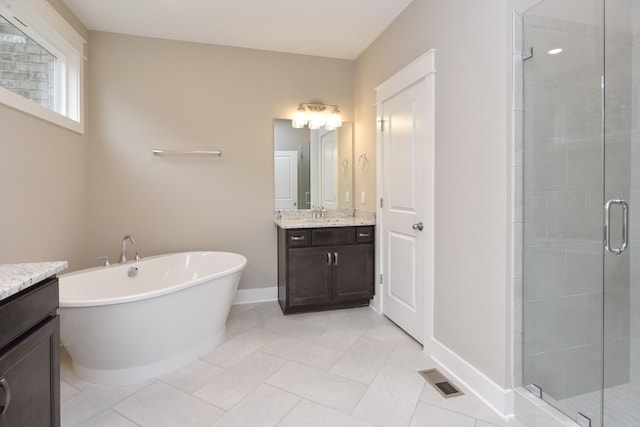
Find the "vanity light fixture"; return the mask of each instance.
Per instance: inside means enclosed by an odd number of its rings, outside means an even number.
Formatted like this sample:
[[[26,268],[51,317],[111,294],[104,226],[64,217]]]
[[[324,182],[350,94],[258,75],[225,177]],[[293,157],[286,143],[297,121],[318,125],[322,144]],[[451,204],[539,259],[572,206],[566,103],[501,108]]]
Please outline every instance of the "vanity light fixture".
[[[318,103],[300,103],[298,109],[294,115],[292,121],[292,128],[302,128],[306,125],[313,130],[323,127],[327,130],[334,130],[337,128],[342,126],[342,121],[340,116],[340,112],[337,105],[329,105]]]

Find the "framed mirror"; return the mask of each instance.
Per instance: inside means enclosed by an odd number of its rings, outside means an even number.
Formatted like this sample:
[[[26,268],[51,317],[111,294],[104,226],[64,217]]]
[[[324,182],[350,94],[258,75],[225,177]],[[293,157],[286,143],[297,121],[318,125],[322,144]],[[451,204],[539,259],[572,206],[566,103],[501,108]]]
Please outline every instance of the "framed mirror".
[[[330,131],[324,129],[312,130],[307,128],[295,129],[291,127],[291,120],[283,119],[274,119],[274,176],[275,196],[274,205],[276,210],[289,209],[310,209],[315,206],[330,209],[353,208],[353,161],[352,157],[353,147],[352,123],[344,123],[340,128]]]

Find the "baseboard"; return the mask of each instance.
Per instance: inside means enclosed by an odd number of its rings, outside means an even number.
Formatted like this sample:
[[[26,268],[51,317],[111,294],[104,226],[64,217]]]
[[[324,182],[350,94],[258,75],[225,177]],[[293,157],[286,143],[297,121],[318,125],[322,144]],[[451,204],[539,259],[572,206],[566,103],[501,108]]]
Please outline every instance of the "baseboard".
[[[251,289],[237,289],[232,305],[240,304],[257,303],[261,302],[276,301],[278,297],[277,294],[277,289],[279,288],[275,287],[270,287]]]
[[[501,417],[506,420],[514,417],[514,399],[513,390],[509,389],[504,389],[498,385],[448,348],[433,338],[430,349],[432,358],[454,377],[459,382],[474,393]]]

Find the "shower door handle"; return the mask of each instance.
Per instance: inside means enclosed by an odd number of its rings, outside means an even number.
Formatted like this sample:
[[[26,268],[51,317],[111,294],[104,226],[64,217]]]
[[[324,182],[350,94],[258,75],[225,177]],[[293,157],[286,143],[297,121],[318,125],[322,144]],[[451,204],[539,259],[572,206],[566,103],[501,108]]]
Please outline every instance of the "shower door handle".
[[[610,253],[616,255],[620,255],[627,249],[628,243],[628,203],[622,199],[616,198],[618,199],[611,199],[605,203],[604,211],[604,230],[605,250]],[[622,236],[622,242],[620,247],[611,247],[610,224],[610,209],[612,205],[619,205],[622,209],[622,228],[621,232]]]

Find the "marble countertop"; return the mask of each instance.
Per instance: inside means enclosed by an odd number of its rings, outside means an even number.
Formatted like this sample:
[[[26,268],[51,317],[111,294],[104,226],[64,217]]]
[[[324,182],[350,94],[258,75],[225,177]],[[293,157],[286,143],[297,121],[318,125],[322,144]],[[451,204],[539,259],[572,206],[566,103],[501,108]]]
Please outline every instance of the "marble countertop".
[[[375,225],[375,213],[371,212],[361,211],[349,208],[323,211],[324,218],[313,218],[313,212],[310,210],[277,210],[275,213],[275,224],[279,227],[284,229],[299,228],[338,227]]]
[[[68,268],[68,261],[54,261],[52,262],[22,263],[14,264],[0,264],[0,301],[13,295],[35,284]]]
[[[304,218],[306,219],[293,218],[295,219],[286,218],[276,219],[276,225],[283,229],[302,228],[334,227],[357,226],[375,225],[375,219],[363,217],[350,217],[348,218],[328,218],[312,219]]]

